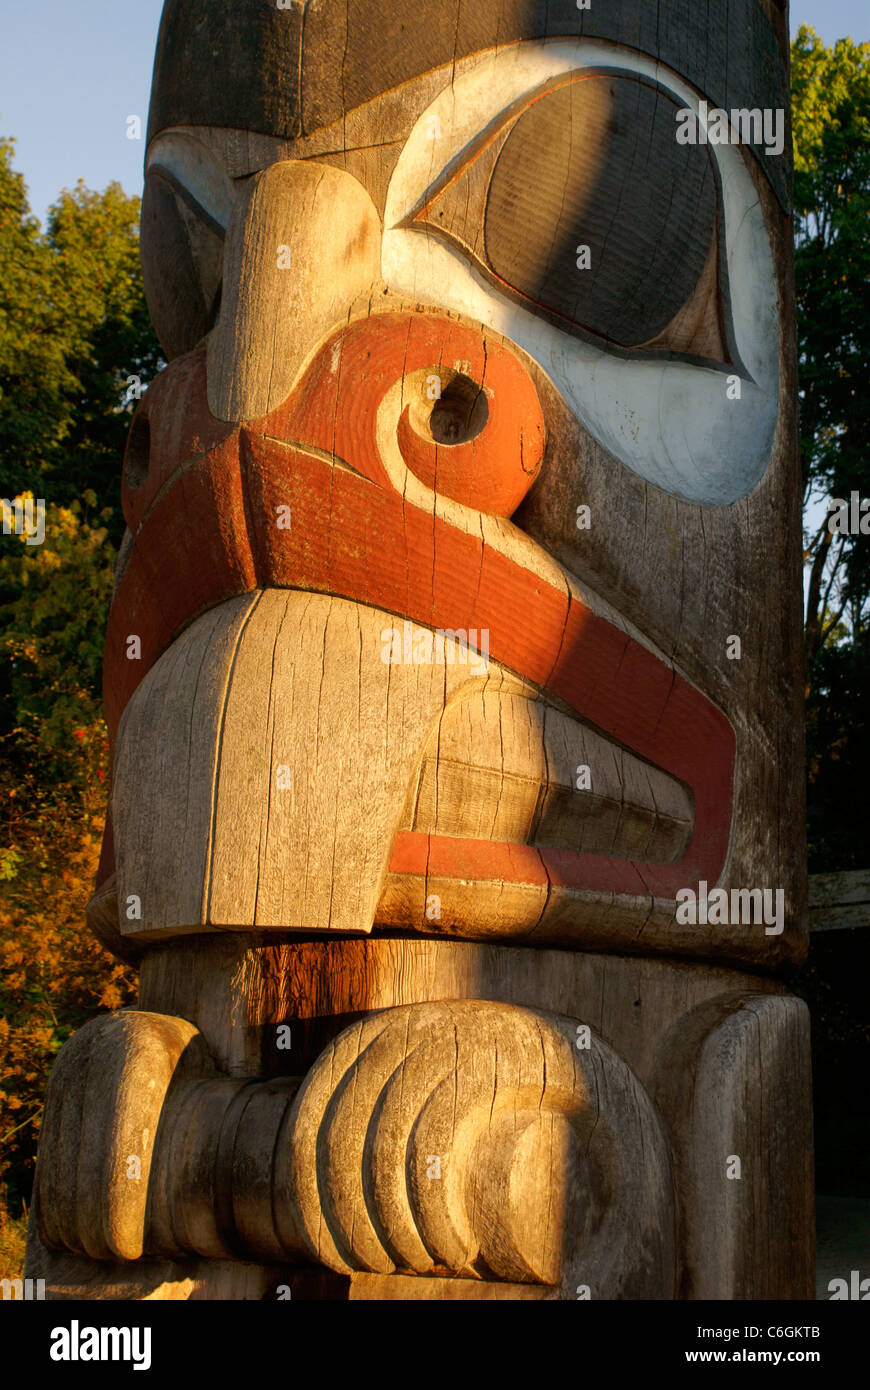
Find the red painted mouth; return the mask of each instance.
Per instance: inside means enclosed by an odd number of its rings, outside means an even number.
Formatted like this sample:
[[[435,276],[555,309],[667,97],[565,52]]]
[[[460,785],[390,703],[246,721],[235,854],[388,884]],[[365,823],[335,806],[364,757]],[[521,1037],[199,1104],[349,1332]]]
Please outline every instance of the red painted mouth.
[[[644,646],[591,609],[567,584],[559,588],[553,562],[528,569],[520,560],[534,545],[519,532],[520,545],[498,544],[499,525],[466,529],[433,503],[429,510],[399,493],[378,448],[378,412],[389,390],[412,373],[451,372],[479,385],[488,400],[486,424],[452,446],[409,437],[407,413],[398,440],[413,476],[465,506],[505,517],[531,486],[542,458],[544,434],[535,388],[515,354],[463,325],[429,314],[377,316],[350,324],[321,349],[284,406],[265,419],[236,426],[214,420],[207,406],[205,350],[178,359],[155,381],[140,406],[125,463],[124,512],[135,541],[110,614],[104,669],[105,702],[113,738],[124,707],[143,676],[183,627],[202,610],[240,593],[271,587],[304,589],[362,602],[428,628],[489,631],[489,657],[570,706],[586,722],[692,789],[695,812],[691,841],[677,864],[637,863],[613,856],[402,832],[394,843],[390,869],[395,873],[459,878],[539,882],[600,893],[673,899],[678,889],[699,881],[717,882],[728,854],[736,736],[727,719],[704,695]],[[133,632],[141,637],[142,661],[127,661],[126,638]]]

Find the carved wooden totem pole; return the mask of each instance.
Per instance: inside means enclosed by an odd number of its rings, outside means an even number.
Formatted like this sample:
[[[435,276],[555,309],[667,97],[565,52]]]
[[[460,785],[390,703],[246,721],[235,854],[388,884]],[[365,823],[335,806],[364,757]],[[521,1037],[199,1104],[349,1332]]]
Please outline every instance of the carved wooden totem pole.
[[[169,363],[137,408],[123,465],[124,538],[105,651],[105,700],[115,750],[111,812],[90,925],[113,950],[141,960],[140,1005],[90,1022],[63,1048],[51,1078],[38,1167],[28,1273],[46,1278],[49,1297],[448,1299],[722,1299],[812,1297],[812,1175],[807,1014],[781,977],[805,953],[797,469],[790,249],[786,17],[776,0],[591,0],[394,0],[167,0],[159,37],[147,151],[141,246],[149,306]]]

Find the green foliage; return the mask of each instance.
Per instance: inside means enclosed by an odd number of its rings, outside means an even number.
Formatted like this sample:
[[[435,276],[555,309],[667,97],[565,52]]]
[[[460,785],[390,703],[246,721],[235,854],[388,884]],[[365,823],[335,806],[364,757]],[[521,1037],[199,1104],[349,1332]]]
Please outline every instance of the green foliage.
[[[65,363],[63,340],[51,300],[52,257],[35,218],[31,217],[23,177],[12,169],[13,142],[0,138],[0,374],[0,466],[5,486],[20,492],[40,471],[40,463],[54,455],[68,427],[74,380]]]
[[[793,121],[795,141],[795,255],[801,413],[801,450],[808,495],[848,498],[853,490],[870,496],[870,394],[867,364],[870,359],[870,45],[844,39],[827,49],[812,30],[803,25],[792,48]],[[825,517],[816,515],[805,539],[808,570],[806,630],[807,675],[808,839],[810,872],[867,869],[866,770],[870,757],[870,630],[867,619],[870,570],[867,536],[833,538]],[[863,986],[870,950],[866,929],[825,933],[812,938],[810,960],[795,988],[809,1004],[812,1021],[817,1186],[821,1192],[867,1193],[867,1115],[852,1102],[870,1063],[870,1038]]]
[[[124,403],[127,375],[139,375],[145,385],[159,366],[159,351],[147,318],[138,258],[138,203],[114,184],[99,195],[80,186],[58,198],[44,235],[29,213],[24,182],[12,167],[13,144],[0,139],[0,468],[5,496],[24,493],[47,500],[44,543],[30,546],[16,535],[0,538],[0,1161],[13,1219],[0,1200],[0,1260],[14,1264],[21,1252],[20,1214],[29,1197],[46,1078],[62,1042],[99,1010],[120,1007],[134,998],[134,973],[108,956],[86,929],[85,910],[96,872],[106,807],[109,755],[100,691],[102,649],[122,520],[118,499],[121,460],[132,407]]]
[[[24,180],[12,167],[14,143],[0,138],[0,469],[5,493],[28,491],[67,506],[91,489],[101,507],[118,505],[120,463],[133,404],[125,402],[127,376],[137,375],[146,385],[160,367],[160,351],[147,315],[138,256],[139,199],[128,197],[116,183],[101,193],[89,192],[80,181],[75,191],[64,191],[51,210],[45,234],[30,214]],[[116,544],[124,527],[118,509],[107,525]]]
[[[5,755],[0,778],[0,788],[16,787],[17,794],[38,800],[41,793],[58,786],[75,788],[79,769],[76,731],[101,718],[100,675],[103,637],[117,554],[107,537],[108,509],[92,521],[86,520],[88,500],[95,500],[93,493],[87,493],[84,507],[77,501],[68,508],[47,506],[44,544],[31,546],[18,536],[10,538],[13,548],[0,555],[0,737]]]
[[[803,25],[792,47],[795,153],[796,250],[795,254],[801,414],[801,449],[807,490],[848,499],[852,489],[870,495],[870,391],[866,367],[870,353],[870,44],[856,45],[844,38],[828,49],[812,30]],[[806,545],[810,567],[806,631],[810,682],[816,679],[815,663],[827,639],[837,640],[837,627],[844,612],[853,632],[863,626],[870,589],[868,549],[859,537],[836,542],[821,518]]]
[[[23,857],[17,850],[10,848],[8,849],[0,849],[0,881],[10,881],[16,877],[19,865],[22,861]]]
[[[17,1207],[27,1200],[40,1122],[43,1091],[54,1055],[73,1031],[102,1008],[114,1008],[132,1000],[134,975],[109,957],[87,931],[84,913],[96,870],[105,811],[109,756],[99,690],[101,648],[116,556],[102,517],[87,518],[95,499],[92,492],[68,508],[48,506],[43,545],[29,547],[21,537],[10,538],[13,547],[0,560],[0,734],[4,754],[0,767],[0,795],[4,838],[0,845],[0,1151],[6,1183]]]
[[[793,120],[795,143],[795,257],[802,455],[807,495],[849,498],[853,490],[870,495],[870,287],[870,44],[857,45],[844,38],[828,49],[811,29],[802,26],[792,47]],[[864,712],[870,700],[870,667],[867,660],[870,554],[866,536],[834,537],[818,508],[804,542],[807,567],[806,624],[810,866],[813,871],[866,867],[866,829],[854,809],[865,802],[859,773],[869,750]]]
[[[832,48],[827,48],[817,33],[809,26],[802,24],[791,47],[791,83],[796,193],[800,195],[802,175],[815,176],[820,156],[832,136],[832,116],[857,104],[856,118],[861,119],[861,108],[870,95],[870,44],[854,44],[850,38],[839,39]],[[866,119],[866,105],[863,114]]]

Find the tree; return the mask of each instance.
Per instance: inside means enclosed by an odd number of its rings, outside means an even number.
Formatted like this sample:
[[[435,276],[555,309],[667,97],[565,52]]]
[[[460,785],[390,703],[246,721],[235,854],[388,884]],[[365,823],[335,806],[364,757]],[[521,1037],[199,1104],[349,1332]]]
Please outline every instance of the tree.
[[[866,365],[870,355],[870,268],[870,44],[856,45],[842,38],[829,50],[813,30],[802,25],[792,48],[792,86],[795,159],[795,255],[801,419],[801,446],[805,484],[807,587],[806,624],[807,673],[810,693],[819,682],[819,659],[825,647],[849,639],[859,643],[867,623],[870,575],[867,544],[860,536],[834,534],[826,508],[808,508],[812,499],[870,497],[870,395]]]
[[[863,826],[854,809],[862,800],[860,771],[870,753],[865,711],[870,697],[870,536],[839,532],[828,507],[832,499],[870,498],[870,394],[866,364],[870,356],[870,44],[857,45],[844,38],[828,49],[812,29],[802,26],[791,48],[795,162],[795,248],[801,441],[805,485],[806,645],[809,786],[808,803],[810,871],[864,867]]]
[[[0,464],[5,498],[26,491],[45,502],[44,542],[29,546],[21,535],[0,536],[0,1005],[0,1146],[5,1194],[17,1211],[28,1198],[46,1080],[54,1055],[73,1031],[100,1010],[118,1007],[134,998],[135,973],[112,959],[86,929],[84,909],[92,891],[105,817],[109,759],[100,688],[102,648],[122,519],[119,503],[121,458],[134,402],[125,400],[128,375],[148,381],[160,365],[160,353],[148,320],[138,260],[139,202],[114,185],[97,194],[82,186],[60,195],[44,233],[29,212],[25,182],[12,166],[13,145],[0,139]],[[0,1260],[18,1258],[21,1224],[7,1220],[0,1200]]]
[[[139,202],[113,183],[100,194],[87,190],[81,182],[73,192],[64,191],[51,209],[45,234],[30,214],[24,180],[12,167],[13,142],[0,139],[0,466],[5,488],[16,493],[26,490],[64,506],[91,490],[97,495],[99,509],[112,505],[109,533],[117,544],[124,528],[118,504],[121,459],[134,401],[127,399],[127,379],[135,375],[145,386],[161,365],[160,350],[149,321],[139,265],[138,242]]]
[[[0,558],[0,586],[9,597],[0,609],[0,806],[4,818],[0,854],[0,1148],[8,1194],[16,1206],[28,1199],[45,1083],[54,1055],[73,1031],[102,1008],[114,1008],[133,1000],[134,972],[110,958],[86,929],[85,908],[93,886],[105,815],[109,757],[99,689],[102,639],[116,556],[106,532],[107,513],[89,520],[84,511],[97,500],[86,492],[84,505],[47,508],[44,543],[30,548],[22,537],[12,538],[16,549]]]
[[[52,257],[36,219],[30,215],[24,179],[12,169],[13,142],[0,138],[0,374],[0,465],[5,487],[18,492],[40,476],[42,466],[52,455],[69,427],[73,377],[66,367],[63,336],[59,331],[51,299]]]
[[[870,497],[870,399],[866,365],[870,356],[870,242],[870,47],[842,39],[829,49],[804,25],[791,48],[795,156],[795,246],[802,454],[805,488],[805,514],[808,802],[809,872],[867,869],[866,770],[870,756],[870,653],[868,536],[834,533],[825,505],[830,498]],[[866,1112],[852,1102],[870,1064],[870,1037],[863,986],[870,950],[866,929],[821,933],[812,937],[810,959],[794,989],[807,1000],[812,1017],[816,1171],[818,1191],[868,1195],[868,1129]]]

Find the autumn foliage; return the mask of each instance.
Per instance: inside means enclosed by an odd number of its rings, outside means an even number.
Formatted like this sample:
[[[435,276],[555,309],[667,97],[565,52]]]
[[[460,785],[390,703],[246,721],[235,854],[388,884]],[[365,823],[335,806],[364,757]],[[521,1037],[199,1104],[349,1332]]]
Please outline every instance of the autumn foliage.
[[[23,178],[12,167],[13,145],[0,138],[0,476],[5,499],[26,496],[46,506],[44,543],[28,545],[23,536],[0,534],[0,1275],[21,1273],[23,1213],[29,1201],[45,1086],[54,1057],[67,1038],[91,1016],[135,1000],[135,974],[108,955],[86,930],[85,913],[98,861],[108,791],[109,755],[101,701],[102,649],[122,518],[119,503],[120,462],[132,408],[126,385],[132,376],[147,384],[161,360],[148,320],[138,261],[138,201],[113,184],[101,194],[80,187],[59,197],[44,232],[29,211]]]
[[[93,887],[105,815],[109,765],[107,737],[98,699],[99,641],[109,597],[115,556],[104,525],[87,523],[77,503],[72,508],[48,507],[44,545],[29,547],[17,536],[0,559],[3,629],[0,638],[0,673],[6,714],[16,719],[0,736],[4,753],[0,774],[3,831],[0,847],[0,1150],[7,1203],[16,1215],[29,1197],[45,1084],[55,1053],[77,1028],[98,1011],[117,1008],[135,999],[134,973],[108,956],[86,930],[85,909]]]

